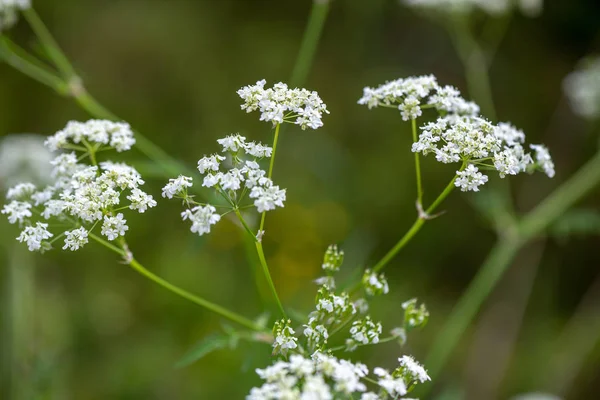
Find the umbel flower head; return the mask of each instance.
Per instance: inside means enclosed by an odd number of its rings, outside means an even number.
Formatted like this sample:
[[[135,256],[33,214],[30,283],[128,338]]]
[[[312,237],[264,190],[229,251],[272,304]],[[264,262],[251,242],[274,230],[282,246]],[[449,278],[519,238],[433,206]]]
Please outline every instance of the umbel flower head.
[[[85,123],[70,122],[64,130],[58,132],[46,140],[46,145],[54,151],[58,149],[72,149],[83,153],[80,157],[74,152],[61,153],[48,164],[54,182],[44,187],[38,187],[32,183],[20,183],[8,190],[6,197],[10,202],[3,207],[2,214],[6,214],[10,223],[19,224],[23,230],[17,240],[27,243],[29,250],[48,250],[54,241],[64,238],[64,248],[74,251],[84,246],[95,229],[111,241],[123,236],[128,229],[127,222],[122,211],[129,209],[142,213],[156,205],[155,199],[140,188],[145,183],[138,172],[132,167],[122,163],[115,163],[110,161],[96,162],[95,155],[98,151],[114,149],[121,151],[128,149],[135,142],[128,124],[93,120]],[[56,224],[62,227],[67,226],[71,229],[61,229],[60,233],[50,233],[49,228]],[[88,157],[91,165],[83,162]]]
[[[584,59],[580,62],[576,70],[571,73],[564,79],[563,88],[570,102],[572,108],[575,113],[587,119],[595,119],[600,118],[600,56],[595,56]]]
[[[374,368],[373,375],[369,376],[369,368],[365,365],[348,360],[334,352],[351,352],[361,346],[372,346],[385,341],[401,339],[402,345],[406,340],[406,333],[412,328],[423,326],[427,320],[424,305],[417,309],[415,299],[406,303],[403,327],[394,329],[390,337],[382,338],[382,323],[374,321],[370,315],[364,315],[369,311],[366,299],[352,300],[347,292],[336,293],[332,286],[333,274],[339,270],[344,253],[335,246],[328,246],[322,267],[329,279],[319,288],[315,303],[315,310],[310,313],[301,333],[297,337],[290,320],[278,320],[273,326],[273,355],[277,358],[273,364],[256,372],[264,382],[261,386],[253,388],[247,398],[252,400],[283,399],[343,399],[350,398],[368,400],[400,399],[408,393],[418,384],[429,380],[426,370],[411,357],[406,355],[399,358],[399,366],[392,372],[380,367]],[[374,275],[365,285],[382,292],[385,280],[382,275],[369,273],[365,276]],[[328,339],[336,332],[346,333],[345,346],[329,347]]]
[[[9,28],[17,21],[18,11],[27,9],[31,7],[31,0],[0,0],[0,32],[5,29]]]
[[[472,11],[478,9],[494,17],[501,16],[513,11],[514,8],[518,8],[524,15],[531,17],[537,16],[542,12],[543,4],[543,0],[400,0],[410,7],[430,10],[433,12],[456,13],[467,13]]]
[[[439,115],[438,120],[423,125],[417,141],[412,145],[412,151],[423,155],[434,154],[437,161],[444,163],[460,163],[462,167],[457,172],[453,183],[463,191],[476,191],[488,181],[488,176],[481,171],[496,170],[500,177],[538,170],[542,170],[550,177],[554,177],[554,165],[547,149],[541,145],[529,145],[530,149],[534,151],[534,157],[524,148],[525,136],[523,132],[508,123],[494,124],[479,116],[479,107],[474,103],[466,101],[455,87],[447,86],[440,86],[434,76],[430,75],[393,80],[375,88],[364,87],[363,97],[357,102],[370,108],[379,107],[397,108],[400,112],[403,120],[414,120],[423,115],[424,109],[435,109]]]
[[[488,121],[479,117],[464,117],[452,115],[440,118],[436,121],[423,125],[417,142],[412,145],[412,151],[425,155],[434,154],[437,161],[444,163],[462,163],[462,167],[457,173],[455,185],[463,191],[478,191],[480,186],[486,183],[489,178],[479,170],[496,170],[502,179],[507,175],[516,175],[522,172],[530,172],[537,169],[542,170],[550,177],[554,177],[554,165],[546,148],[540,145],[531,145],[530,148],[535,151],[535,159],[523,147],[525,136],[522,132],[506,122],[495,125]]]
[[[220,153],[205,156],[198,161],[198,170],[204,178],[201,186],[213,189],[226,201],[227,205],[219,206],[229,210],[225,213],[247,207],[246,202],[250,199],[258,212],[271,211],[278,207],[283,207],[286,199],[286,190],[274,185],[272,180],[266,177],[267,173],[259,165],[260,161],[271,157],[273,149],[260,143],[246,141],[246,138],[238,134],[234,134],[217,140],[222,149]],[[192,224],[191,231],[200,235],[209,233],[212,226],[220,220],[222,215],[218,213],[215,205],[195,202],[187,190],[193,186],[193,178],[184,176],[180,176],[169,181],[162,191],[162,196],[170,199],[175,198],[181,199],[188,208],[180,214],[183,220],[189,220]]]
[[[266,81],[262,80],[253,85],[246,86],[236,91],[245,103],[240,107],[248,113],[258,110],[261,114],[260,121],[271,121],[274,125],[284,123],[292,123],[300,126],[303,130],[307,128],[317,129],[324,125],[322,121],[323,114],[330,113],[316,91],[312,91],[297,88],[291,89],[284,83],[277,83],[271,88],[265,89]]]
[[[358,100],[358,104],[367,105],[368,109],[379,107],[388,107],[397,108],[401,113],[403,120],[415,119],[422,116],[422,109],[433,108],[442,113],[476,116],[479,112],[479,106],[462,98],[459,91],[451,86],[440,86],[433,75],[403,78],[387,82],[375,88],[365,87],[363,91],[363,97]]]

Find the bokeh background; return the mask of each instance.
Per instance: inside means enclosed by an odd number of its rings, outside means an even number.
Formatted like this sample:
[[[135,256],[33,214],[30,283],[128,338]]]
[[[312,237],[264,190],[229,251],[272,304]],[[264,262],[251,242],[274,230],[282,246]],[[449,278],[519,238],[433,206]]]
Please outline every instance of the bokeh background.
[[[442,84],[451,84],[468,93],[464,71],[448,35],[440,25],[392,0],[333,0],[306,87],[318,91],[331,111],[322,129],[306,132],[290,126],[281,138],[274,179],[289,191],[286,207],[269,214],[265,250],[284,304],[306,312],[311,308],[323,252],[331,242],[345,248],[347,274],[376,262],[414,221],[414,180],[409,126],[391,109],[368,110],[356,104],[364,86],[412,75],[435,74]],[[0,398],[55,399],[142,399],[241,398],[258,381],[253,369],[269,363],[269,347],[244,343],[236,351],[221,350],[184,369],[173,366],[198,340],[223,326],[219,318],[145,280],[104,249],[92,244],[77,253],[30,254],[13,239],[19,232],[2,218],[0,222],[1,346]],[[271,141],[270,127],[240,110],[236,89],[264,78],[270,83],[289,80],[311,5],[310,1],[61,0],[33,2],[94,96],[176,158],[193,168],[200,157],[216,150],[215,140],[234,131],[263,142]],[[600,392],[600,352],[598,322],[600,314],[599,235],[568,235],[557,229],[524,248],[483,308],[435,385],[431,399],[503,399],[531,391],[555,392],[569,399],[592,399]],[[562,80],[584,55],[600,51],[600,6],[595,0],[551,0],[537,19],[514,15],[491,67],[492,88],[499,118],[525,130],[529,141],[547,143],[556,162],[557,175],[552,181],[541,174],[511,178],[512,196],[519,213],[529,210],[582,165],[596,151],[598,128],[574,115],[561,91]],[[495,242],[495,231],[480,210],[495,204],[493,190],[481,195],[454,193],[443,206],[447,214],[426,225],[421,234],[386,268],[393,294],[374,302],[374,313],[390,329],[402,316],[401,301],[418,296],[432,311],[429,326],[410,337],[406,350],[389,343],[362,354],[368,364],[392,366],[400,352],[409,352],[422,361],[442,324]],[[158,201],[160,206],[141,216],[131,217],[128,239],[135,256],[150,269],[189,290],[254,318],[263,310],[240,230],[228,221],[218,224],[211,235],[198,238],[180,220],[177,202]],[[0,135],[19,133],[53,134],[69,121],[89,118],[71,99],[60,96],[0,63]],[[443,188],[454,170],[424,159],[426,200]],[[34,49],[33,36],[24,20],[9,33],[15,41]],[[133,152],[124,159],[153,175],[143,155]],[[599,211],[600,191],[596,191],[577,207]],[[165,178],[147,178],[151,194],[158,198]]]

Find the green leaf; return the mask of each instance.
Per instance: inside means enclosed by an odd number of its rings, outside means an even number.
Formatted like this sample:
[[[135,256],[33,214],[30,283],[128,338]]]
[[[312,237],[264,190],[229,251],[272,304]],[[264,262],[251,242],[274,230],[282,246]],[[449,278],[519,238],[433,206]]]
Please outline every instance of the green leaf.
[[[176,368],[183,368],[199,360],[203,357],[212,352],[230,346],[230,337],[222,334],[214,334],[202,339],[183,356],[175,365]]]
[[[551,228],[550,231],[553,236],[560,239],[564,239],[570,236],[579,235],[600,235],[600,212],[588,209],[575,209],[567,212],[559,218],[557,220]]]

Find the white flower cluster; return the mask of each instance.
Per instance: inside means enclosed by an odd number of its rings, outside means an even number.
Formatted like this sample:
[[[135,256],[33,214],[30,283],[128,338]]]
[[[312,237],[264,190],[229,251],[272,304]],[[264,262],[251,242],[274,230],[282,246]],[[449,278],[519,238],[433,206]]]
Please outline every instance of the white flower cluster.
[[[274,124],[289,123],[297,124],[303,129],[309,128],[313,129],[317,129],[323,126],[322,118],[324,114],[329,112],[317,92],[304,89],[291,89],[284,83],[277,83],[271,88],[265,89],[266,80],[262,80],[253,85],[245,86],[237,91],[238,94],[245,103],[240,107],[248,113],[257,110],[261,113],[260,121],[269,121]]]
[[[429,318],[429,313],[424,304],[418,306],[416,297],[401,304],[405,312],[404,324],[406,329],[411,329],[420,328],[424,327],[427,323]]]
[[[579,64],[576,70],[571,73],[564,79],[563,88],[570,101],[573,111],[584,118],[593,119],[600,118],[600,56],[585,58]]]
[[[288,361],[279,361],[264,369],[256,369],[257,374],[266,382],[260,387],[252,389],[246,400],[286,399],[319,399],[350,398],[354,394],[358,394],[366,392],[366,385],[360,380],[368,375],[368,368],[362,364],[354,364],[346,360],[340,360],[332,356],[316,353],[312,359],[297,355],[292,355]]]
[[[437,12],[461,13],[470,12],[474,9],[478,9],[492,16],[500,16],[512,11],[516,7],[525,15],[531,17],[537,16],[542,12],[543,4],[543,0],[401,0],[410,7],[420,8],[430,10]]]
[[[222,155],[216,154],[206,156],[198,161],[198,170],[204,177],[202,186],[214,189],[227,200],[228,207],[233,209],[239,208],[246,195],[251,199],[258,212],[272,211],[278,207],[283,207],[286,199],[286,190],[275,185],[258,163],[261,159],[271,157],[273,149],[262,144],[253,142],[247,142],[244,136],[236,134],[216,140],[222,147]],[[188,193],[188,188],[193,186],[192,177],[181,176],[171,180],[162,188],[162,196],[170,199],[175,198],[181,198],[189,205],[195,206],[181,213],[182,220],[190,220],[192,224],[191,231],[200,235],[210,232],[211,226],[217,223],[222,217],[213,205],[195,203]],[[232,166],[222,173],[221,168],[226,162]]]
[[[359,344],[366,345],[379,343],[379,337],[382,332],[382,326],[380,322],[376,323],[372,321],[371,317],[369,316],[361,320],[354,321],[350,329],[350,333],[351,337],[346,340],[346,351],[354,351]]]
[[[342,264],[344,258],[344,254],[343,250],[338,250],[337,245],[330,245],[326,251],[324,257],[323,263],[321,268],[329,274],[337,272]]]
[[[298,339],[294,336],[295,332],[290,326],[291,320],[281,320],[274,323],[273,334],[275,338],[273,345],[273,354],[281,354],[285,356],[289,350],[297,349],[297,343]]]
[[[400,366],[391,374],[385,369],[378,367],[374,368],[375,379],[369,377],[369,368],[365,365],[338,358],[318,352],[310,358],[299,355],[291,355],[288,361],[278,361],[264,369],[256,369],[257,375],[266,382],[260,387],[252,389],[246,400],[261,400],[282,399],[295,400],[353,398],[363,400],[399,399],[406,394],[418,383],[422,383],[430,380],[426,371],[411,356],[404,356],[399,359]],[[366,380],[378,382],[376,388],[372,391],[368,391]]]
[[[10,28],[17,21],[18,11],[27,9],[31,7],[31,0],[0,0],[0,32],[4,29]]]
[[[410,356],[404,356],[398,359],[400,366],[390,374],[388,371],[382,368],[375,368],[373,372],[378,376],[378,384],[384,389],[387,394],[393,398],[406,395],[411,388],[418,383],[423,383],[430,380],[430,378],[425,369]]]
[[[273,354],[285,358],[264,369],[256,369],[257,374],[266,382],[261,386],[252,389],[247,399],[325,399],[352,398],[365,400],[396,399],[409,393],[417,383],[425,382],[429,377],[424,369],[408,355],[400,358],[400,366],[391,373],[382,368],[374,368],[375,377],[368,377],[369,371],[366,366],[331,356],[334,351],[352,352],[359,346],[371,345],[396,339],[401,344],[405,343],[408,330],[425,325],[428,314],[424,306],[418,307],[414,299],[402,304],[405,311],[403,327],[394,329],[390,337],[381,338],[382,324],[373,320],[367,313],[368,304],[364,297],[353,302],[348,294],[344,292],[337,294],[325,283],[318,291],[315,310],[309,314],[307,323],[303,325],[302,336],[296,337],[290,321],[282,320],[275,322],[273,330],[274,339]],[[343,252],[333,245],[326,250],[322,267],[327,274],[326,278],[333,278],[332,273],[339,270],[343,259]],[[331,334],[345,330],[349,333],[344,346],[328,348],[328,340]],[[377,290],[383,292],[383,277],[369,272],[366,276],[375,275]],[[373,383],[374,391],[368,391],[368,382]],[[360,319],[354,320],[358,315],[362,315]]]
[[[127,208],[142,213],[157,204],[153,197],[140,189],[144,182],[138,172],[132,167],[125,164],[106,161],[96,165],[82,164],[75,153],[62,153],[50,162],[53,183],[41,189],[30,183],[20,183],[8,190],[6,197],[12,201],[5,205],[1,212],[7,214],[9,222],[13,224],[18,223],[24,228],[17,240],[27,243],[29,250],[48,250],[51,243],[47,240],[55,235],[47,231],[49,224],[38,220],[48,221],[57,220],[62,224],[72,225],[74,229],[63,232],[54,239],[65,237],[63,249],[77,250],[87,243],[89,234],[97,225],[101,224],[101,234],[111,241],[123,236],[128,229],[124,215],[117,211]],[[48,147],[56,150],[58,141],[66,146],[66,141],[56,139],[60,137],[64,138],[67,130],[69,139],[83,141],[85,136],[91,141],[89,128],[90,124],[83,124],[70,122],[68,128],[47,140]],[[112,123],[95,121],[90,125],[110,127]],[[95,134],[98,138],[104,135],[98,129]],[[76,131],[76,126],[83,127],[81,132]],[[110,136],[111,132],[104,131],[105,136]],[[128,200],[128,204],[122,205],[124,199]],[[91,151],[97,151],[98,147]]]
[[[435,108],[438,112],[461,115],[476,116],[479,112],[479,108],[475,103],[466,101],[457,89],[451,86],[440,86],[433,75],[403,78],[388,82],[376,88],[364,87],[363,92],[363,97],[359,99],[358,104],[365,105],[370,109],[381,106],[386,107],[397,107],[405,121],[417,118],[422,115],[422,110],[428,108]]]
[[[378,274],[368,269],[367,269],[364,274],[362,279],[362,283],[364,288],[367,295],[372,296],[387,294],[389,291],[389,286],[384,274]]]
[[[478,191],[480,186],[487,182],[488,177],[479,171],[479,167],[496,170],[502,178],[506,176],[541,169],[550,177],[554,177],[554,165],[545,147],[538,145],[530,145],[532,149],[536,151],[536,161],[524,150],[523,145],[525,138],[524,133],[506,122],[495,125],[481,118],[451,115],[452,116],[440,117],[437,121],[428,123],[421,127],[421,133],[417,142],[412,144],[412,151],[426,155],[431,153],[435,154],[436,160],[443,163],[463,163],[463,168],[457,172],[457,178],[454,184],[463,191]]]
[[[130,150],[135,143],[134,135],[128,123],[122,122],[115,122],[107,120],[89,120],[86,122],[70,121],[65,128],[47,139],[45,144],[52,152],[61,149],[87,150],[91,146],[95,152],[102,147],[108,147],[113,148],[119,152]],[[85,145],[83,149],[75,145]]]

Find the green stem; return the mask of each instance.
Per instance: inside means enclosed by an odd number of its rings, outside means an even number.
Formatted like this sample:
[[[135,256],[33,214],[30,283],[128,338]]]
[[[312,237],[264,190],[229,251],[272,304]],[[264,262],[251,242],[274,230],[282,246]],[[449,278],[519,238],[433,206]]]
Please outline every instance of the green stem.
[[[283,317],[283,318],[287,319],[287,315],[279,298],[268,267],[261,241],[255,241],[256,250],[263,270],[263,273],[266,279],[273,296],[275,299],[278,307]]]
[[[235,207],[233,210],[240,221],[242,225],[251,238],[252,236],[256,242],[257,238],[253,231],[250,228],[245,221],[245,220],[241,214],[239,208]]]
[[[252,321],[223,307],[188,292],[178,287],[149,271],[135,259],[132,258],[128,260],[128,265],[145,277],[151,280],[166,289],[190,301],[245,327],[258,332],[263,332],[263,330],[259,325]],[[92,239],[118,254],[127,259],[128,253],[124,250],[117,247],[94,234],[88,234]]]
[[[452,38],[459,57],[465,69],[466,76],[469,92],[475,101],[481,105],[483,113],[488,116],[491,120],[496,121],[495,109],[489,75],[488,66],[488,62],[484,53],[470,31],[466,20],[458,17],[450,29]]]
[[[498,241],[474,279],[461,297],[434,343],[429,355],[425,363],[432,378],[438,375],[466,329],[477,313],[482,303],[488,296],[520,248],[521,242],[513,238],[506,238]]]
[[[414,152],[417,188],[417,201],[419,205],[422,205],[423,194],[422,183],[420,163],[420,156],[418,152]],[[411,119],[413,143],[417,143],[417,132],[416,119]]]
[[[273,143],[272,148],[272,153],[268,173],[267,177],[271,180],[272,176],[278,141],[280,128],[280,124],[277,124],[275,130]],[[265,221],[266,217],[266,210],[261,215],[261,220],[259,229],[259,233],[264,230]]]
[[[31,7],[22,11],[25,18],[40,41],[47,54],[59,70],[67,82],[69,82],[73,79],[78,78],[73,67],[55,40],[52,35],[33,8]]]
[[[60,94],[64,94],[68,92],[68,85],[60,78],[53,73],[29,61],[24,57],[13,49],[6,37],[0,37],[0,59],[2,60],[15,69],[35,80],[53,89]]]
[[[102,105],[87,92],[83,84],[77,76],[73,67],[58,45],[47,28],[34,10],[31,8],[23,12],[26,18],[50,58],[63,76],[63,80],[57,77],[34,64],[17,55],[13,49],[7,45],[0,45],[0,56],[5,59],[7,63],[23,73],[44,84],[51,87],[61,94],[72,96],[80,106],[95,118],[114,120],[122,120]],[[136,147],[145,155],[159,164],[167,176],[182,174],[193,175],[194,171],[181,164],[158,146],[137,131],[136,136]]]
[[[454,183],[457,178],[457,174],[454,177],[426,211],[425,212],[425,216],[419,215],[411,227],[405,234],[383,258],[373,267],[373,271],[377,272],[384,268],[396,255],[420,230],[423,225],[426,221],[426,216],[430,215],[431,215],[444,200],[454,189]],[[464,169],[466,164],[463,165],[460,170]]]
[[[445,365],[460,339],[486,299],[509,266],[519,249],[529,241],[543,232],[550,224],[600,183],[600,152],[599,152],[540,204],[526,215],[513,233],[500,238],[473,280],[458,302],[435,341],[426,364],[428,368],[433,379]]]
[[[311,11],[305,30],[299,52],[298,53],[290,80],[291,87],[303,85],[306,80],[308,73],[313,62],[317,47],[325,24],[330,4],[330,0],[313,0]]]

